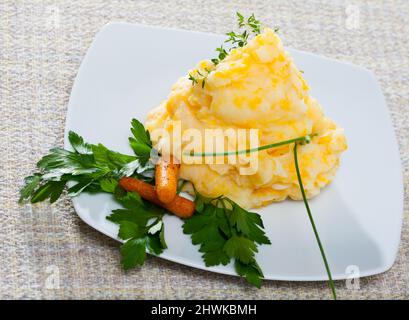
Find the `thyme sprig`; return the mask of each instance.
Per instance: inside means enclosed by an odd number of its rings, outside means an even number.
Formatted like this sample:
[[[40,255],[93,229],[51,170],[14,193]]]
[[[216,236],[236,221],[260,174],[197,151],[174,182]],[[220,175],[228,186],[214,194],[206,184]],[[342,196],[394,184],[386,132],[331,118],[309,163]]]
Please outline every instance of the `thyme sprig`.
[[[238,21],[239,28],[248,27],[256,35],[261,33],[261,22],[255,18],[254,12],[250,17],[249,16],[246,20],[243,15],[238,12],[236,12],[237,17]]]
[[[225,34],[229,37],[224,42],[231,44],[230,48],[226,49],[222,45],[214,50],[218,53],[216,58],[211,59],[212,63],[216,66],[217,65],[226,58],[230,51],[237,48],[244,47],[248,42],[249,38],[251,34],[257,35],[261,33],[261,28],[262,26],[260,21],[256,19],[254,13],[246,19],[241,13],[237,12],[236,11],[238,26],[240,29],[244,29],[244,31],[236,33],[235,31],[231,31]],[[208,71],[206,75],[203,75],[198,71],[195,72],[199,75],[195,76],[189,73],[189,80],[192,81],[192,86],[200,83],[202,88],[205,86],[208,74],[212,71]]]
[[[232,31],[226,34],[229,38],[226,40],[224,41],[227,43],[231,43],[233,46],[233,48],[240,47],[242,47],[247,44],[248,38],[249,38],[249,34],[246,29],[244,32],[240,33],[236,33]]]
[[[211,60],[215,66],[216,65],[218,64],[223,60],[224,60],[228,53],[224,47],[223,49],[223,45],[222,45],[214,50],[217,52],[218,52],[218,54],[217,58],[215,58],[211,59]]]
[[[191,82],[192,80],[192,86],[199,83],[199,79],[191,74],[190,72],[189,74],[189,78],[188,78]]]
[[[189,80],[193,81],[192,82],[192,86],[196,84],[201,83],[201,85],[202,89],[203,89],[206,83],[208,75],[212,71],[205,67],[203,72],[199,71],[201,70],[196,70],[196,74],[198,74],[195,76],[191,73],[189,73]]]

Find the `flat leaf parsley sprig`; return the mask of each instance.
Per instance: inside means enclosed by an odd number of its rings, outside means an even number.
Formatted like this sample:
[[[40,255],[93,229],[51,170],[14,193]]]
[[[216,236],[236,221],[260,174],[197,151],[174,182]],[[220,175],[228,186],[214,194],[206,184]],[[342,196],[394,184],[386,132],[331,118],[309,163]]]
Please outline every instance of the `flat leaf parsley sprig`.
[[[196,192],[196,196],[195,200],[197,212],[190,219],[186,220],[183,226],[183,230],[185,234],[190,234],[192,239],[192,243],[200,246],[200,251],[206,266],[226,265],[233,259],[237,275],[244,276],[247,281],[256,286],[260,287],[263,274],[261,269],[255,260],[255,255],[258,251],[257,244],[271,244],[263,229],[264,228],[261,217],[256,213],[247,211],[231,200],[225,197],[212,198],[207,198]]]
[[[166,212],[165,210],[149,203],[145,201],[136,193],[125,191],[118,186],[114,194],[116,200],[124,207],[120,209],[113,210],[111,215],[107,217],[108,220],[119,225],[118,237],[125,242],[121,247],[122,264],[125,270],[142,265],[146,259],[146,250],[155,255],[160,255],[167,246],[164,236],[164,228],[163,217]]]
[[[24,179],[25,185],[20,192],[20,203],[28,201],[35,203],[49,199],[51,203],[55,202],[61,195],[66,186],[70,197],[74,197],[83,192],[89,192],[93,193],[104,192],[113,194],[115,199],[123,208],[114,210],[107,219],[119,225],[118,237],[125,242],[121,247],[122,266],[126,269],[143,264],[146,258],[146,250],[153,254],[159,255],[167,247],[164,237],[164,225],[162,220],[165,210],[143,200],[138,194],[124,191],[118,184],[119,177],[130,176],[152,183],[154,172],[154,166],[149,160],[152,148],[149,133],[139,121],[133,118],[131,130],[133,136],[129,138],[130,145],[136,155],[125,155],[108,149],[101,144],[94,145],[84,142],[83,138],[74,132],[70,131],[68,137],[73,151],[57,148],[50,149],[51,153],[43,157],[37,164],[40,171]],[[68,182],[75,184],[67,188]]]
[[[130,144],[136,155],[125,155],[108,149],[102,144],[91,144],[84,142],[83,138],[73,131],[69,132],[68,139],[74,151],[66,150],[62,148],[52,148],[49,154],[43,157],[37,164],[39,171],[25,179],[25,184],[20,193],[20,203],[28,200],[32,203],[40,202],[49,199],[51,203],[55,202],[60,196],[69,181],[75,184],[68,188],[69,196],[75,196],[85,191],[90,192],[106,192],[111,193],[116,189],[118,179],[123,176],[134,176],[147,181],[152,181],[154,172],[154,165],[148,161],[152,147],[150,141],[149,133],[143,129],[143,125],[133,118],[131,130],[134,136],[130,138]]]

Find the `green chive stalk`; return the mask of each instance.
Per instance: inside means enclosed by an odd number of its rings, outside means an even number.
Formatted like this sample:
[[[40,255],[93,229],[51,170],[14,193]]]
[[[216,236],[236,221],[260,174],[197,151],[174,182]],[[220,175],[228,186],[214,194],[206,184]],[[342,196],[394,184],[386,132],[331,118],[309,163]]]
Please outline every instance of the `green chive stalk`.
[[[310,142],[313,135],[308,135],[304,136],[287,140],[276,143],[265,145],[260,147],[247,149],[243,150],[230,151],[226,152],[222,152],[216,153],[218,152],[198,153],[184,153],[184,155],[187,155],[195,157],[221,156],[237,155],[242,154],[246,154],[256,152],[281,146],[293,143],[308,143]]]
[[[329,286],[332,292],[334,300],[338,299],[337,298],[335,287],[332,277],[328,262],[327,261],[323,246],[320,239],[310,208],[307,200],[300,173],[298,160],[297,153],[297,142],[294,145],[294,158],[296,171],[300,189],[302,196],[308,215],[316,240],[318,244],[325,267],[329,280]]]

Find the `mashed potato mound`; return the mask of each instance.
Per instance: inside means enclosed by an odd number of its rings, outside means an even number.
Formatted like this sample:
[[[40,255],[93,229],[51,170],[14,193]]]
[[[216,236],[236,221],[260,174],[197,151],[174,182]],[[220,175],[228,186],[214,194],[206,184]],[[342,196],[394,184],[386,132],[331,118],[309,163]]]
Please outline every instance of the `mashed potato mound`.
[[[194,74],[198,71],[205,75],[210,70],[204,88],[199,84],[193,85],[187,76],[181,78],[175,83],[167,100],[149,113],[146,125],[149,132],[160,127],[172,132],[171,120],[181,120],[182,130],[193,128],[201,130],[208,128],[259,128],[259,142],[260,146],[298,137],[308,134],[316,134],[310,143],[298,147],[300,168],[304,186],[308,197],[313,197],[332,180],[339,165],[340,155],[347,147],[343,130],[323,114],[322,108],[316,100],[309,95],[309,88],[276,34],[271,29],[266,29],[254,38],[244,47],[232,50],[226,58],[216,66],[210,61],[202,61],[190,73]],[[262,151],[258,155],[258,171],[251,175],[240,175],[238,170],[241,164],[181,164],[180,178],[191,181],[199,192],[207,197],[227,196],[246,208],[260,207],[275,201],[282,201],[288,197],[299,200],[301,196],[295,170],[292,144],[281,147]]]

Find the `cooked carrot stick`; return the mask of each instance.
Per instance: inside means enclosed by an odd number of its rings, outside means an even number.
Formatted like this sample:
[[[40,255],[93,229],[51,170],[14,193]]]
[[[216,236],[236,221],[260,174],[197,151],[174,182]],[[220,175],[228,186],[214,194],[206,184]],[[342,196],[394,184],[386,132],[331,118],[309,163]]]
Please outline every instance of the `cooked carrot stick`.
[[[195,206],[194,202],[182,197],[176,195],[173,200],[169,203],[164,203],[160,201],[155,190],[154,186],[140,180],[134,178],[128,177],[124,177],[119,180],[120,186],[127,191],[133,192],[137,192],[142,198],[166,209],[173,213],[179,217],[184,218],[188,218],[192,216],[195,210]]]
[[[162,158],[156,166],[155,171],[155,176],[156,192],[158,197],[161,202],[165,203],[169,203],[175,198],[177,191],[177,184],[180,164],[175,164],[172,156],[167,160]]]

